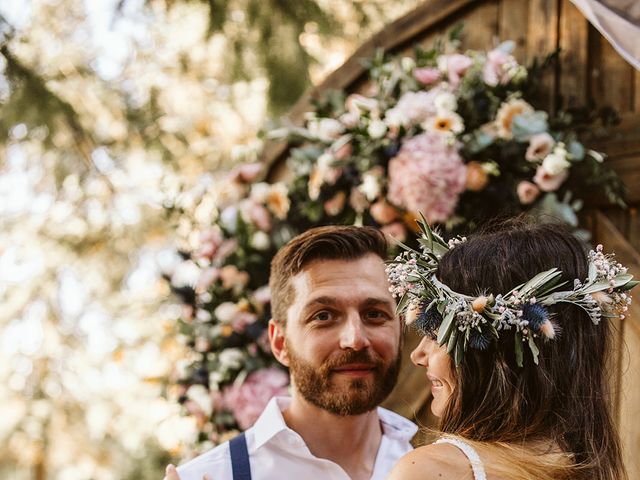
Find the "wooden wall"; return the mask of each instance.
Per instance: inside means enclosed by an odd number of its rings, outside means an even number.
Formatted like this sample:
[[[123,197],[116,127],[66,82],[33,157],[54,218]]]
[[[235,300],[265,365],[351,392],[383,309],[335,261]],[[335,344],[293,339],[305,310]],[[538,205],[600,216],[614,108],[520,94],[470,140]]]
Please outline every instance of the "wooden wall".
[[[615,251],[636,277],[640,278],[640,106],[640,73],[627,64],[568,0],[429,0],[415,10],[387,27],[358,49],[344,65],[333,73],[318,87],[309,91],[290,112],[292,122],[301,122],[303,113],[310,109],[310,99],[327,89],[344,88],[355,92],[363,87],[364,70],[360,61],[371,56],[378,47],[393,52],[409,52],[414,43],[428,44],[460,21],[464,21],[464,47],[475,49],[487,49],[506,39],[516,41],[515,57],[525,64],[560,47],[561,51],[558,68],[543,77],[545,107],[554,111],[562,101],[570,106],[593,102],[598,106],[610,105],[620,112],[623,123],[590,145],[609,154],[607,162],[620,173],[628,188],[629,209],[607,208],[600,199],[588,199],[589,209],[585,217],[594,235],[594,240],[605,244],[607,249]],[[640,479],[640,341],[640,294],[635,294],[639,299],[626,319],[616,325],[618,336],[617,355],[612,361],[611,376],[615,393],[616,413],[625,449],[625,460],[631,480]],[[424,374],[416,374],[405,357],[405,369],[401,372],[400,390],[386,403],[407,416],[414,415],[428,425],[431,421],[428,405],[429,394],[424,385]],[[266,149],[264,159],[271,167],[270,178],[283,175],[287,144],[273,144]],[[417,340],[409,335],[405,351]]]

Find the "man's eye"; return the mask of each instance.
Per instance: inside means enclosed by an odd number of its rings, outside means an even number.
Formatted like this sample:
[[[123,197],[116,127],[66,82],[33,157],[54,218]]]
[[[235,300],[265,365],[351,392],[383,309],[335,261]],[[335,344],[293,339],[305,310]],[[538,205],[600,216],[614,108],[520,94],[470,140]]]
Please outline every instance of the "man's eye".
[[[332,315],[331,312],[327,311],[323,311],[316,313],[313,318],[315,320],[323,321],[327,321],[332,319]]]
[[[377,310],[372,310],[367,312],[366,313],[366,318],[372,320],[382,320],[387,318],[387,314],[381,311]]]

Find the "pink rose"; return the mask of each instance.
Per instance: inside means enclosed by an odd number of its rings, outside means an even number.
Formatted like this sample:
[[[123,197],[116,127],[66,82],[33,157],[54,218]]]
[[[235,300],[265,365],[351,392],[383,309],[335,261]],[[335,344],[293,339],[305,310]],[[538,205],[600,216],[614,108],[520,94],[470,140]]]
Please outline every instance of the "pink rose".
[[[547,192],[551,192],[557,190],[563,182],[567,179],[568,175],[567,171],[562,172],[556,175],[552,175],[547,172],[542,166],[539,166],[537,170],[533,180],[538,186],[541,190]]]
[[[434,68],[430,68],[426,67],[427,68],[416,68],[414,71],[414,77],[421,83],[425,85],[429,85],[437,81],[440,77],[440,73],[438,69]]]
[[[544,132],[531,136],[528,148],[525,155],[526,160],[531,162],[544,159],[547,155],[551,153],[555,142],[552,136],[548,133]]]
[[[520,202],[525,205],[531,204],[540,194],[540,189],[534,184],[530,182],[526,181],[521,181],[517,187],[517,194]]]
[[[445,59],[440,61],[442,65],[443,62],[446,66],[446,69],[448,76],[449,83],[453,86],[457,86],[465,72],[473,65],[473,60],[468,56],[460,54],[453,54],[451,55],[445,56]]]
[[[196,253],[196,257],[201,258],[205,258],[211,260],[217,252],[223,242],[223,236],[219,228],[211,228],[202,232],[199,239],[200,245]]]
[[[483,69],[483,79],[486,84],[490,86],[496,86],[500,83],[505,83],[511,78],[511,71],[518,65],[516,60],[511,54],[507,53],[500,49],[495,49],[487,53],[487,59]]]
[[[271,398],[275,396],[287,394],[289,379],[288,375],[280,369],[273,367],[252,372],[241,385],[232,384],[224,389],[222,395],[222,402],[225,408],[232,412],[240,428],[246,431],[258,418]]]
[[[370,213],[373,219],[379,224],[384,225],[390,223],[398,218],[399,212],[392,206],[384,200],[379,200],[371,206]]]
[[[266,232],[270,230],[272,226],[271,216],[268,210],[262,205],[261,205],[252,202],[247,210],[247,215],[250,221],[254,224],[261,230]]]
[[[258,162],[254,162],[241,165],[238,170],[238,178],[242,181],[246,183],[250,183],[256,180],[259,176],[263,169],[263,165]]]

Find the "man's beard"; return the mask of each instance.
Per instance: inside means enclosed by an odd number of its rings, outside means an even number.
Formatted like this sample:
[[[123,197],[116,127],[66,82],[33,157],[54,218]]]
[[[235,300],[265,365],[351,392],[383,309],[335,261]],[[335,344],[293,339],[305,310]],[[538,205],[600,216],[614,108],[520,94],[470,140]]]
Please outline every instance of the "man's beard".
[[[396,384],[400,367],[401,358],[399,352],[395,358],[387,363],[367,349],[358,351],[346,350],[338,356],[332,357],[324,362],[318,367],[314,367],[297,355],[287,341],[290,374],[297,390],[305,400],[318,407],[340,416],[358,415],[373,410],[388,396]],[[332,376],[340,375],[332,371],[343,365],[355,363],[372,365],[373,370],[371,378],[363,378],[345,379],[339,384],[332,382]]]

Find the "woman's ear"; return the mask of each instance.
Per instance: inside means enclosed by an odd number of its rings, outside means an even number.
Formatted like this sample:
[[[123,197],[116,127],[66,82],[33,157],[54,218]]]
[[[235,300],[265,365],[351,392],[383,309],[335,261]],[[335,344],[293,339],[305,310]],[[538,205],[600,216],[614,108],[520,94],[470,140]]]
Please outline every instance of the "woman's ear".
[[[289,361],[285,338],[285,325],[271,318],[268,325],[268,334],[272,352],[278,361],[285,366],[289,367]]]

